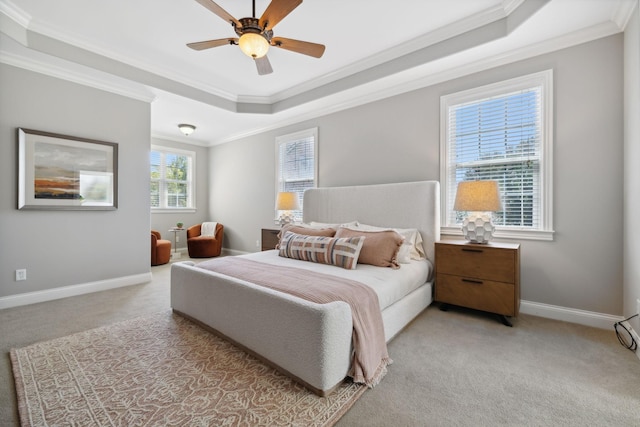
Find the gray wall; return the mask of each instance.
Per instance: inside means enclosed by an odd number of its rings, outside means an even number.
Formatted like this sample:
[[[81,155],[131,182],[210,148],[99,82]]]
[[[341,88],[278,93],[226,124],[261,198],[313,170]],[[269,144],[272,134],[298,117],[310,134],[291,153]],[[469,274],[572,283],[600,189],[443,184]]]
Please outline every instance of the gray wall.
[[[149,221],[148,156],[150,136],[150,104],[7,65],[0,64],[0,185],[2,197],[0,197],[0,297],[143,274],[150,272]],[[16,130],[20,127],[119,143],[119,208],[114,211],[63,211],[17,210],[17,143]],[[27,281],[15,282],[14,271],[27,268]]]
[[[171,228],[175,226],[177,222],[183,222],[185,228],[205,221],[209,221],[209,207],[208,203],[209,193],[209,176],[208,153],[209,148],[196,145],[172,141],[166,139],[152,138],[151,145],[190,151],[196,152],[196,164],[195,168],[196,174],[195,180],[196,186],[196,208],[195,212],[185,213],[173,213],[161,212],[157,213],[151,212],[151,229],[159,231],[164,239],[174,241],[174,233],[167,231]],[[186,254],[186,232],[179,232],[177,236],[178,238],[177,248]]]
[[[210,152],[211,176],[211,211],[216,221],[223,222],[228,232],[226,246],[239,251],[255,251],[261,227],[273,227],[274,181],[274,142],[276,136],[316,126],[319,130],[319,184],[323,187],[432,179],[439,180],[439,104],[441,95],[547,69],[554,68],[555,106],[554,177],[554,216],[555,240],[551,242],[522,240],[522,299],[530,301],[616,315],[622,314],[623,153],[623,35],[617,35],[443,83],[212,148]]]
[[[625,32],[625,150],[624,227],[626,231],[624,241],[624,316],[628,317],[638,312],[637,301],[640,297],[640,242],[635,232],[638,228],[638,215],[640,211],[640,168],[638,164],[640,157],[640,2],[636,2],[636,8]],[[640,318],[635,318],[632,322],[635,331],[640,333]]]

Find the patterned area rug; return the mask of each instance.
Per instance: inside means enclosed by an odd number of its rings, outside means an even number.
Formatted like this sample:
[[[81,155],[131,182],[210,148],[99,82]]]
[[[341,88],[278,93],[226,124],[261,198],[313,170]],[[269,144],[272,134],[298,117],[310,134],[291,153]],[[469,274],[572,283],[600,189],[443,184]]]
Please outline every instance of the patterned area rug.
[[[123,322],[11,351],[21,422],[23,426],[258,426],[332,426],[366,390],[365,386],[346,382],[328,397],[319,397],[255,358],[190,321],[168,311]]]

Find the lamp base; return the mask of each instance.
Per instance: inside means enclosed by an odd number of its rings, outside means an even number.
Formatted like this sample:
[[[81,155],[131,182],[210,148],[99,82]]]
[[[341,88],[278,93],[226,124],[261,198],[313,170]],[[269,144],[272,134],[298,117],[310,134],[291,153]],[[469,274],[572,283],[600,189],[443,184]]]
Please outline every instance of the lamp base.
[[[293,214],[291,213],[282,213],[279,217],[279,222],[281,227],[295,222],[295,218]]]
[[[468,214],[470,215],[463,220],[462,229],[463,234],[466,240],[470,241],[472,243],[485,244],[491,241],[493,237],[493,233],[495,232],[495,227],[492,222],[490,214],[478,212]]]

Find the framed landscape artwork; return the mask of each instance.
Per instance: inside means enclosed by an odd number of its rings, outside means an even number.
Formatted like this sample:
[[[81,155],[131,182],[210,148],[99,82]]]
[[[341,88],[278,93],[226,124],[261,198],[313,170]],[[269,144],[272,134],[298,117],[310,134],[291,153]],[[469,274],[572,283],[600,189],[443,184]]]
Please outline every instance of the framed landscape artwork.
[[[118,185],[117,172],[118,144],[20,128],[18,128],[18,172],[19,176],[18,195],[18,209],[87,210],[117,210],[117,191]]]

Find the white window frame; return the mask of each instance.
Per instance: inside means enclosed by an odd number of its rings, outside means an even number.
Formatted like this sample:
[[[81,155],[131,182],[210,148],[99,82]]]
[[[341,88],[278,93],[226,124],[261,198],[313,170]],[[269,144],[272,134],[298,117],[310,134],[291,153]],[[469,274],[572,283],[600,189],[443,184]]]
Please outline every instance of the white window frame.
[[[196,213],[196,182],[195,178],[196,174],[196,152],[177,148],[152,145],[150,151],[156,151],[161,153],[162,161],[164,163],[165,154],[172,154],[186,156],[189,158],[189,164],[187,180],[187,207],[167,207],[166,193],[163,191],[160,192],[160,207],[151,207],[151,213],[174,213],[178,212],[185,213]],[[161,165],[161,170],[164,170],[163,165]],[[165,179],[162,177],[161,181]]]
[[[302,139],[312,137],[314,142],[314,183],[313,188],[318,188],[318,147],[319,143],[318,138],[318,127],[308,129],[276,137],[275,142],[275,181],[274,208],[277,193],[283,190],[282,183],[280,179],[281,174],[280,155],[279,157],[280,146],[295,142]],[[300,221],[302,218],[303,209],[302,204],[304,200],[300,199],[301,208],[300,211],[296,211],[296,216],[300,216]],[[278,211],[275,209],[275,221],[278,222]]]
[[[440,114],[440,180],[442,186],[441,195],[441,234],[461,236],[461,225],[448,223],[454,200],[450,200],[456,192],[449,191],[449,187],[455,184],[455,175],[449,166],[449,108],[460,104],[483,100],[492,97],[508,94],[517,91],[539,86],[541,90],[541,106],[540,176],[540,224],[538,228],[520,227],[503,227],[497,226],[493,237],[500,238],[527,239],[532,240],[553,240],[553,154],[553,69],[540,72],[480,87],[446,95],[441,97]]]

